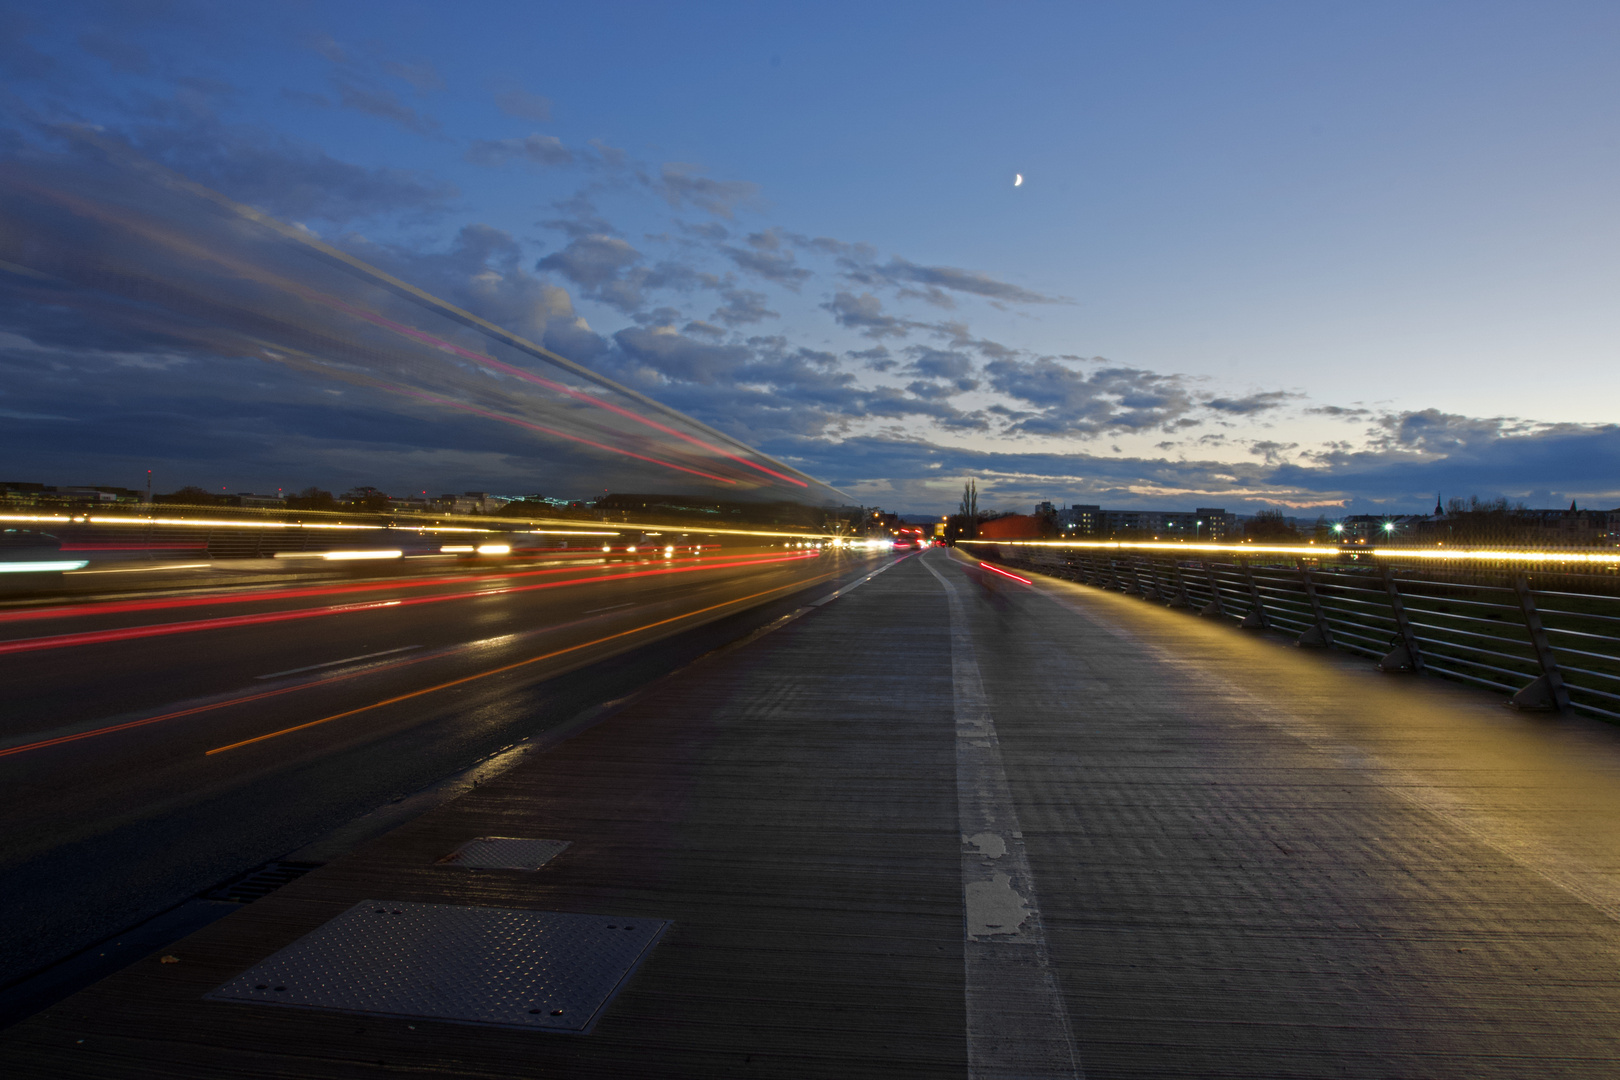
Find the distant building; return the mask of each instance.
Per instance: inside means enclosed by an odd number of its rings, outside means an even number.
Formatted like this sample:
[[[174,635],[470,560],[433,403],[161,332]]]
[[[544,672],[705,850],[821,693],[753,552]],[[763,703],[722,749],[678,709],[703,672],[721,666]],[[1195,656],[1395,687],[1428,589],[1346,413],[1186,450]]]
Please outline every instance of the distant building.
[[[1443,511],[1432,514],[1349,515],[1333,525],[1334,538],[1350,543],[1385,544],[1480,544],[1486,546],[1525,544],[1537,546],[1620,546],[1620,510],[1581,510],[1572,505],[1569,509],[1518,509]]]
[[[1114,510],[1103,510],[1100,515],[1100,531],[1103,537],[1124,540],[1183,540],[1208,542],[1225,540],[1233,530],[1236,520],[1222,509],[1205,508],[1194,511]]]
[[[440,512],[455,514],[480,515],[494,514],[509,501],[485,492],[465,492],[460,495],[452,493],[445,494],[434,500],[435,506]]]
[[[36,482],[0,481],[0,500],[13,507],[41,507],[85,508],[86,504],[100,506],[145,503],[147,495],[142,491],[107,485],[87,486],[54,486]]]
[[[1195,526],[1201,540],[1209,542],[1225,542],[1235,538],[1238,528],[1237,516],[1226,512],[1223,508],[1198,508],[1194,510]]]
[[[1059,529],[1063,535],[1092,536],[1100,530],[1101,510],[1100,506],[1093,504],[1075,504],[1056,512],[1056,518]]]
[[[1193,511],[1107,510],[1096,504],[1076,504],[1054,512],[1060,535],[1100,539],[1143,540],[1186,540],[1221,542],[1232,538],[1237,530],[1237,517],[1221,508],[1199,508]],[[1036,508],[1048,507],[1050,503],[1042,503]]]

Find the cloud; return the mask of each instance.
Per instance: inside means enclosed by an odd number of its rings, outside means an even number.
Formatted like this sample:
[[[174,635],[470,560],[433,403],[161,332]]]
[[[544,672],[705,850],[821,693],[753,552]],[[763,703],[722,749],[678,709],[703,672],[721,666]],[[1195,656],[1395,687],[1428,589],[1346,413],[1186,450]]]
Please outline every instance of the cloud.
[[[906,351],[912,358],[908,366],[909,371],[931,378],[950,379],[961,379],[973,373],[975,369],[971,360],[963,354],[920,346],[913,346]]]
[[[1300,463],[1280,466],[1273,474],[1277,480],[1340,490],[1368,504],[1409,499],[1413,513],[1430,507],[1435,491],[1517,499],[1538,496],[1566,504],[1571,498],[1606,506],[1620,506],[1620,425],[1541,425],[1505,418],[1473,418],[1431,409],[1387,414],[1380,419],[1371,444],[1356,449],[1341,445],[1302,455]]]
[[[388,121],[416,134],[435,135],[441,126],[437,120],[407,105],[390,89],[379,84],[377,70],[408,83],[419,92],[441,91],[445,84],[433,65],[425,60],[406,61],[384,60],[379,63],[373,54],[369,61],[353,58],[332,36],[321,34],[308,34],[303,39],[304,46],[332,63],[334,68],[328,80],[336,95],[336,106]],[[326,98],[297,89],[284,89],[283,94],[306,104],[328,106],[332,103]],[[368,51],[374,54],[377,48],[373,45]]]
[[[942,401],[977,386],[976,382],[969,380],[966,387],[960,388],[955,385],[935,383],[922,380],[914,380],[905,387],[908,392],[920,398],[933,401]]]
[[[631,360],[667,379],[709,386],[733,376],[753,358],[752,352],[744,346],[722,345],[697,341],[668,328],[645,329],[628,327],[612,336]]]
[[[884,346],[880,344],[865,350],[846,352],[846,356],[852,359],[860,361],[869,369],[881,372],[890,370],[898,365],[898,361],[892,358],[890,351]]]
[[[795,291],[807,279],[813,275],[809,270],[797,266],[793,252],[784,245],[776,230],[772,229],[751,234],[746,237],[747,248],[725,245],[718,246],[718,250],[740,268]]]
[[[734,327],[759,322],[769,318],[778,317],[778,313],[766,307],[766,296],[760,292],[737,288],[727,288],[720,293],[725,302],[711,314],[710,318]]]
[[[1159,428],[1187,414],[1194,406],[1180,377],[1115,365],[1086,374],[1046,356],[1031,361],[995,360],[984,367],[991,387],[1000,393],[1036,406],[1038,414],[1010,425],[1009,431],[1038,435],[1090,437],[1107,431]]]
[[[587,145],[594,153],[598,164],[610,169],[620,169],[626,166],[628,157],[624,150],[611,146],[597,138],[587,139]]]
[[[838,324],[858,331],[869,338],[878,339],[886,337],[905,337],[912,325],[906,321],[884,314],[881,301],[871,293],[864,293],[858,296],[841,290],[828,302],[820,306],[831,313]]]
[[[683,232],[698,238],[717,243],[728,239],[730,235],[729,231],[720,222],[711,222],[696,224],[677,222],[678,228]]]
[[[563,250],[544,257],[536,264],[539,269],[554,271],[592,291],[618,279],[623,270],[641,261],[641,253],[621,238],[603,235],[592,235],[573,240]]]
[[[1432,453],[1448,453],[1495,441],[1509,435],[1521,435],[1541,427],[1505,417],[1481,418],[1445,413],[1435,409],[1384,414],[1378,418],[1378,426],[1370,432],[1379,447],[1389,449],[1395,448]]]
[[[385,61],[383,67],[386,72],[408,83],[420,92],[443,91],[446,85],[434,66],[424,58],[412,61]]]
[[[208,117],[183,123],[144,126],[135,133],[135,148],[185,175],[232,198],[294,221],[323,220],[338,223],[385,215],[425,216],[444,210],[459,193],[454,186],[413,171],[389,168],[367,168],[337,159],[312,144],[250,126],[227,126]]]
[[[508,87],[497,92],[494,99],[497,107],[504,114],[520,119],[538,123],[546,123],[551,121],[553,104],[550,99],[527,91],[517,87]]]
[[[1254,441],[1250,446],[1250,453],[1262,457],[1267,465],[1278,465],[1286,462],[1288,453],[1299,448],[1299,444],[1295,442],[1284,443],[1270,440]]]
[[[415,134],[430,135],[436,133],[440,126],[438,121],[404,104],[393,92],[383,88],[364,86],[346,77],[333,77],[332,84],[337,94],[338,104],[344,108],[389,121]]]
[[[939,337],[948,340],[952,348],[959,349],[970,348],[991,359],[1012,359],[1021,355],[1021,351],[987,339],[975,337],[966,323],[948,321],[927,327],[929,331]]]
[[[1205,407],[1216,411],[1237,415],[1251,415],[1277,408],[1302,395],[1273,390],[1272,392],[1258,392],[1239,398],[1221,397],[1212,398],[1202,402]]]
[[[1037,501],[1096,502],[1115,507],[1190,508],[1194,506],[1220,506],[1238,512],[1262,506],[1333,507],[1348,497],[1341,493],[1322,494],[1320,479],[1310,485],[1296,485],[1262,464],[1160,459],[1058,451],[1016,451],[978,446],[954,446],[923,438],[860,434],[837,439],[784,432],[761,443],[761,448],[854,494],[903,511],[942,513],[954,508],[966,478],[977,479],[982,507],[1029,512]]]
[[[923,299],[938,306],[950,308],[955,303],[946,293],[953,292],[978,296],[998,302],[1029,304],[1068,303],[1061,298],[1047,296],[994,278],[986,274],[952,267],[917,265],[897,256],[882,266],[856,255],[846,255],[839,260],[844,276],[852,282],[870,287],[899,287],[904,295]],[[924,286],[922,291],[911,289],[910,285]]]
[[[1313,414],[1345,419],[1356,419],[1371,415],[1371,410],[1364,408],[1353,408],[1329,405],[1308,408],[1304,410],[1308,414]]]
[[[678,162],[664,164],[656,177],[642,176],[643,182],[676,209],[690,205],[718,217],[731,218],[735,210],[757,200],[759,193],[758,185],[744,181],[722,181],[703,176],[700,166]]]
[[[347,54],[337,42],[329,35],[315,33],[305,34],[302,40],[304,46],[314,52],[335,64],[342,64],[347,62]]]
[[[513,161],[524,161],[542,167],[555,167],[572,164],[576,156],[555,136],[532,134],[525,137],[500,140],[474,140],[464,155],[467,162],[490,167],[501,167]]]
[[[524,269],[522,248],[508,232],[481,223],[462,227],[444,251],[423,251],[396,245],[380,245],[355,236],[342,238],[341,245],[373,265],[493,322],[540,343],[554,337],[568,344],[564,355],[595,354],[602,347],[576,314],[566,291],[532,276]]]
[[[708,327],[678,331],[671,325],[625,329],[613,335],[614,353],[598,360],[601,369],[710,424],[749,441],[787,432],[802,434],[836,433],[865,420],[923,418],[948,427],[975,429],[984,427],[983,418],[947,404],[927,383],[919,395],[891,386],[862,388],[841,365],[837,354],[793,346],[780,336],[760,336],[721,345]]]
[[[618,235],[619,230],[597,212],[597,206],[582,193],[554,203],[553,206],[565,216],[541,221],[542,226],[560,231],[573,239],[578,239],[591,235]]]

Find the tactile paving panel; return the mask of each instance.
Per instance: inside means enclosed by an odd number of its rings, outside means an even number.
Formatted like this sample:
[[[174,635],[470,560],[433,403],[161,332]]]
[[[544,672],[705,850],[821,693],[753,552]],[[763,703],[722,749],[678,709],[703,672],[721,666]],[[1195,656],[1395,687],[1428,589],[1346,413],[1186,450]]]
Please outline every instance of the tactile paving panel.
[[[467,842],[454,852],[439,861],[445,864],[477,869],[506,869],[528,871],[535,871],[570,845],[567,841],[497,837],[482,837]]]
[[[620,987],[670,923],[664,920],[369,900],[360,903],[207,995],[211,999],[586,1034]]]

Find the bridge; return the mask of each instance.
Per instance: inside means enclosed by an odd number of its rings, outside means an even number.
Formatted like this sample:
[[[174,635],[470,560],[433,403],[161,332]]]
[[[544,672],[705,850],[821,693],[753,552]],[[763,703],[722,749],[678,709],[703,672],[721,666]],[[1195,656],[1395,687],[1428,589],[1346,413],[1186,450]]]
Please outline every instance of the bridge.
[[[35,999],[51,1001],[0,1033],[7,1076],[1612,1076],[1620,1059],[1620,738],[1601,715],[1504,709],[1505,693],[1544,675],[1532,634],[1522,679],[1497,686],[1440,677],[1466,672],[1420,616],[1407,618],[1429,676],[1378,669],[1402,635],[1367,632],[1366,654],[1294,643],[1359,598],[1347,584],[1245,565],[1054,558],[1051,552],[961,546],[898,557],[824,554],[717,570],[704,603],[674,592],[638,611],[629,583],[595,582],[590,607],[624,603],[633,616],[547,599],[593,623],[587,641],[668,618],[679,632],[637,651],[468,678],[562,646],[536,638],[510,643],[540,611],[519,605],[566,588],[444,602],[470,605],[490,629],[482,651],[421,640],[426,620],[384,638],[375,612],[253,625],[246,650],[216,642],[201,649],[213,673],[193,675],[197,713],[104,732],[109,698],[70,716],[33,706],[5,732],[7,784],[31,784],[41,807],[135,791],[148,808],[120,839],[144,829],[147,849],[227,837],[244,855],[318,823],[291,814],[318,779],[353,774],[354,804],[376,800],[361,759],[406,762],[452,744],[481,753],[529,717],[534,731],[459,776],[340,826],[234,884],[103,942],[105,977],[32,975]],[[20,870],[48,880],[54,898],[88,926],[118,919],[85,898],[144,887],[133,864],[97,863],[118,845],[37,819],[8,822],[47,837],[29,867],[11,866],[7,921],[17,924]],[[272,672],[254,702],[238,700],[253,662],[309,650],[315,626],[365,627],[352,652],[413,650],[331,670],[355,676],[340,687],[317,672]],[[140,698],[139,665],[192,639],[128,639],[122,724],[164,715],[157,697]],[[76,646],[0,658],[59,687]],[[1244,596],[1270,614],[1269,630],[1238,630]],[[149,867],[149,901],[188,882]],[[738,609],[680,619],[708,605],[778,590]],[[446,584],[376,593],[385,601],[448,593]],[[371,666],[441,650],[418,669]],[[286,613],[300,601],[278,599],[244,609]],[[188,867],[199,852],[171,851],[167,868]],[[1220,595],[1228,618],[1194,618]],[[388,766],[388,783],[406,788],[410,768]]]

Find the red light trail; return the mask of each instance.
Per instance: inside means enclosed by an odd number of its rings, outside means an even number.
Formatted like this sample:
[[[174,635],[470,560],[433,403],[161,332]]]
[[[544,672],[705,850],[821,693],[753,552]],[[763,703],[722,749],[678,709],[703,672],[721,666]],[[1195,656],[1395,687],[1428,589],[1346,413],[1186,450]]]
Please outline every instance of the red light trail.
[[[1031,580],[1022,577],[1000,569],[983,562],[978,564],[981,569],[990,571],[1003,577],[1009,578],[1027,585],[1032,584]]]
[[[294,685],[242,695],[134,720],[20,745],[0,750],[1,758],[143,727],[167,721],[288,694],[301,690],[324,687],[384,670],[392,671],[441,658],[445,653],[440,651],[337,674],[324,676]],[[591,641],[377,703],[334,716],[209,751],[209,755],[378,707],[583,649],[707,612],[790,589],[807,587],[838,574],[837,570],[812,578],[702,608]],[[544,628],[546,632],[557,632],[578,623]]]
[[[415,589],[576,572],[577,567],[565,566],[541,569],[499,572],[451,577],[442,576],[417,580],[393,580],[334,586],[317,586],[156,600],[123,601],[7,611],[0,611],[0,623],[76,617],[91,617],[110,614],[244,603],[277,601],[352,594],[399,589]],[[732,565],[738,560],[761,556],[709,556],[705,565],[722,566]],[[670,561],[667,565],[695,562],[694,557]],[[598,553],[580,552],[579,557],[600,557]]]
[[[801,588],[835,576],[836,570],[801,582],[797,582],[719,603],[582,643],[390,698],[323,718],[299,724],[206,751],[206,757],[296,732],[470,682],[585,649],[681,620],[790,589]]]
[[[581,584],[677,574],[704,570],[787,562],[819,557],[812,553],[762,557],[719,564],[714,562],[685,567],[667,567],[502,588],[308,609],[223,617],[0,641],[0,655],[211,630],[298,620],[359,611],[411,606],[524,592]]]
[[[736,485],[736,480],[680,465],[561,431],[557,429],[493,412],[443,397],[379,381],[375,384],[394,392],[512,425],[526,428],[632,458],[730,485]]]
[[[741,464],[800,487],[808,487],[807,483],[764,466],[592,395],[456,345],[419,329],[402,324],[328,296],[304,291],[306,298],[326,303],[357,317],[432,346],[588,403],[668,434]]]

